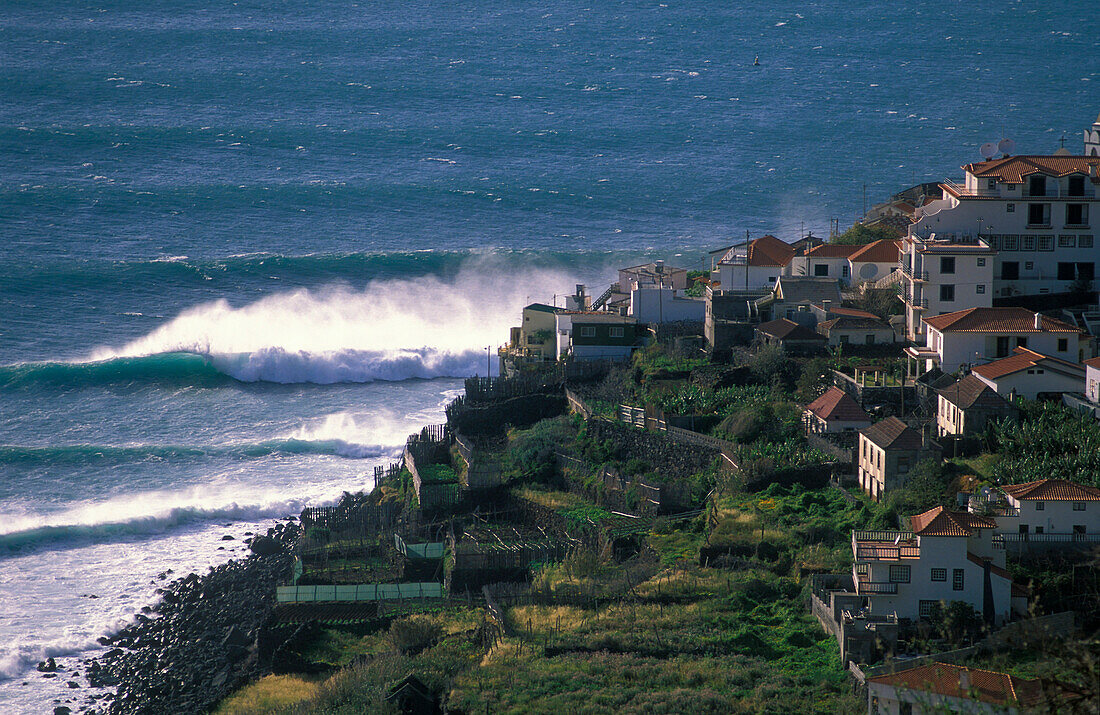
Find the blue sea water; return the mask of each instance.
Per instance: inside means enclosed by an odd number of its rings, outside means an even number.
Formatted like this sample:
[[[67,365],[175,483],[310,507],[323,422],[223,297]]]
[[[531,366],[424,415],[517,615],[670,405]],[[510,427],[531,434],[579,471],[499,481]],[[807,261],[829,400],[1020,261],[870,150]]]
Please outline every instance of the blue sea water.
[[[805,229],[823,235],[834,217],[844,228],[871,202],[912,184],[955,176],[983,142],[1011,136],[1022,154],[1080,147],[1080,131],[1100,109],[1100,32],[1092,5],[1082,2],[877,3],[585,2],[144,2],[18,2],[0,6],[0,519],[0,708],[35,713],[72,694],[34,676],[33,664],[46,655],[81,656],[151,598],[159,572],[198,570],[223,558],[221,536],[256,530],[274,518],[369,485],[373,465],[388,461],[418,424],[437,420],[462,377],[484,369],[486,346],[502,343],[525,300],[548,300],[584,281],[600,291],[623,262],[650,255],[695,268],[711,249],[766,231],[792,241]]]

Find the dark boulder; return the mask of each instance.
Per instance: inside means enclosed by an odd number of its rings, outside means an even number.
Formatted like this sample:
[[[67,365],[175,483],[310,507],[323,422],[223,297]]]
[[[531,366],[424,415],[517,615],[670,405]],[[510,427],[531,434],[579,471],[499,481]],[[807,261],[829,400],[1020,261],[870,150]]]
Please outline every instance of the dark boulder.
[[[258,556],[270,556],[284,552],[284,547],[276,539],[266,536],[257,536],[252,541],[250,545],[250,550]]]

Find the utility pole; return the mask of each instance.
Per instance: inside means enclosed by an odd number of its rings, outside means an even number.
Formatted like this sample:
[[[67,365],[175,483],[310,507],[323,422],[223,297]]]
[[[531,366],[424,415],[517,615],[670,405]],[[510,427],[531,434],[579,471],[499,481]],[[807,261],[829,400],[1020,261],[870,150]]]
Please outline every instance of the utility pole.
[[[491,378],[491,350],[492,346],[490,344],[487,348],[487,378]]]

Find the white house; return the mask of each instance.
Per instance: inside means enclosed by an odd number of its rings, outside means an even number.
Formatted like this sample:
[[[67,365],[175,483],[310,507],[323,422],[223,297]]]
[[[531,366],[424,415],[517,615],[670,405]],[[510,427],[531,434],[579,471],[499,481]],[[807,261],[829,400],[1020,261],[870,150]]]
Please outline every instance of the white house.
[[[974,307],[992,307],[993,268],[995,253],[986,242],[979,240],[968,242],[924,239],[911,235],[904,240],[901,260],[902,282],[901,297],[905,304],[906,332],[908,340],[917,342],[926,334],[922,318]]]
[[[850,245],[822,244],[811,249],[803,255],[797,255],[792,260],[792,275],[800,276],[835,279],[845,284],[851,283],[851,266],[848,259],[854,253],[864,247],[860,245]]]
[[[1094,404],[1100,405],[1100,358],[1092,358],[1084,361],[1086,370],[1085,393],[1087,399]]]
[[[840,315],[830,320],[819,322],[816,327],[817,332],[826,337],[828,346],[850,345],[855,346],[888,345],[894,342],[895,335],[892,328],[874,316],[866,317]]]
[[[630,290],[630,314],[641,323],[663,323],[684,321],[703,322],[705,315],[706,306],[703,298],[695,298],[678,295],[676,290],[667,286],[663,287],[652,284],[642,284],[634,283]]]
[[[1000,493],[990,498],[972,497],[968,508],[971,513],[989,512],[996,515],[997,532],[1007,537],[1023,534],[1038,535],[1059,535],[1070,538],[1100,537],[1100,489],[1060,479],[1045,479],[1030,482],[999,487]]]
[[[922,363],[925,371],[937,365],[945,373],[955,372],[963,365],[975,365],[1008,356],[1013,347],[1024,347],[1071,362],[1079,362],[1090,347],[1089,338],[1077,328],[1064,322],[1018,307],[982,307],[948,313],[923,319],[927,328],[926,343],[924,347],[909,346],[905,351],[908,356]]]
[[[852,397],[838,387],[833,386],[818,398],[807,405],[803,413],[803,422],[809,434],[831,434],[853,432],[868,427],[872,424],[872,419]]]
[[[1098,256],[1095,247],[1096,230],[1091,226],[1100,208],[1100,156],[1075,156],[1067,154],[1006,156],[963,166],[965,177],[962,181],[941,183],[943,198],[916,209],[909,236],[972,242],[982,237],[997,253],[994,261],[993,298],[1072,292],[1076,281],[1092,281]]]
[[[910,518],[911,531],[854,531],[852,539],[854,561],[853,576],[858,594],[867,598],[870,612],[880,614],[894,613],[914,621],[929,617],[935,603],[958,601],[970,604],[978,614],[998,625],[1010,619],[1013,613],[1026,613],[1026,597],[1018,588],[1014,598],[1011,576],[1005,569],[1005,550],[996,548],[993,537],[997,524],[994,519],[965,512],[953,512],[938,507]]]
[[[687,288],[687,269],[670,266],[666,265],[662,259],[648,263],[619,269],[618,274],[619,289],[623,293],[627,292],[632,284],[647,285],[662,285],[677,290],[683,290]]]
[[[1087,156],[1093,156],[1100,157],[1100,114],[1090,129],[1086,129],[1084,133],[1084,154]]]
[[[1043,354],[1028,348],[1016,347],[1010,356],[986,364],[973,367],[971,373],[1002,396],[1035,399],[1040,396],[1056,396],[1062,393],[1079,393],[1085,380],[1086,371],[1083,365]]]
[[[962,713],[966,715],[1018,715],[1024,713],[1047,712],[1045,706],[1065,699],[1065,693],[1049,691],[1040,679],[1025,679],[1004,673],[975,669],[947,663],[935,662],[917,667],[867,678],[868,715],[930,715],[934,713]]]
[[[772,289],[780,275],[791,275],[791,262],[795,255],[795,249],[788,244],[770,234],[749,242],[731,247],[718,263],[718,278],[721,290],[750,290],[763,288]]]
[[[877,281],[887,276],[899,268],[900,241],[889,239],[883,239],[864,245],[850,255],[848,260],[852,284]]]

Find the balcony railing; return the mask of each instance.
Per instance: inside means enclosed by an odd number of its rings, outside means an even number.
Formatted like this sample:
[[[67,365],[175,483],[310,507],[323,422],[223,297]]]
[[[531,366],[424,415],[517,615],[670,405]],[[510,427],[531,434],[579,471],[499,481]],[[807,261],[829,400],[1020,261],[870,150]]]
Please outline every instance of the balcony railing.
[[[858,542],[881,542],[908,541],[915,538],[915,533],[908,531],[886,530],[853,530],[852,535],[853,541]]]
[[[857,545],[854,557],[858,560],[886,560],[919,559],[920,551],[918,546],[906,545],[897,546],[877,545]]]
[[[901,270],[903,274],[913,280],[927,282],[929,279],[929,271],[923,271],[915,270],[904,264],[902,264]]]
[[[891,582],[868,582],[860,581],[858,587],[859,594],[896,594],[898,591],[898,584]]]
[[[1045,543],[1100,543],[1100,534],[1064,533],[1004,533],[1003,542],[1014,543],[1026,542]]]

